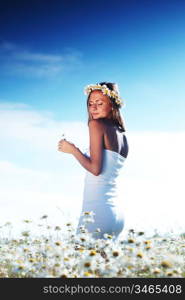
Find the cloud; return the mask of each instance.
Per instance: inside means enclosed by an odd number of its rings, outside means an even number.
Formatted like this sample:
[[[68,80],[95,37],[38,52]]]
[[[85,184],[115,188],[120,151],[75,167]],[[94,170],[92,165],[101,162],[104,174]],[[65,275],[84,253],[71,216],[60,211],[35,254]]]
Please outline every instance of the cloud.
[[[2,41],[0,45],[0,48],[3,52],[3,50],[8,51],[16,50],[17,48],[17,46],[13,43],[6,41]]]
[[[43,151],[44,148],[48,152],[52,150],[56,150],[56,142],[62,137],[62,133],[65,133],[69,141],[71,138],[78,145],[84,145],[88,138],[87,125],[82,122],[74,121],[71,125],[67,122],[61,121],[56,121],[52,118],[54,117],[52,112],[48,111],[37,112],[28,105],[23,103],[15,103],[5,102],[0,104],[0,127],[4,129],[0,131],[0,139],[5,141],[7,143],[12,139],[17,142],[22,141],[31,145],[33,150],[34,149],[37,151]],[[82,133],[82,135],[77,137],[74,129]]]
[[[26,167],[22,167],[17,163],[13,163],[9,161],[0,161],[0,167],[1,187],[0,191],[1,199],[0,201],[1,205],[1,223],[3,217],[4,221],[5,221],[11,217],[13,219],[17,219],[21,216],[24,218],[39,216],[51,210],[53,213],[58,205],[64,213],[64,216],[70,210],[71,200],[72,196],[65,194],[65,191],[60,183],[60,178],[57,179],[58,173],[54,174],[54,173]],[[15,214],[16,207],[20,214]],[[54,189],[58,185],[60,184],[60,189]],[[65,207],[63,205],[65,202]],[[3,209],[4,213],[2,215]],[[75,206],[75,203],[72,204]]]
[[[79,163],[71,156],[64,153],[58,152],[57,147],[58,142],[61,138],[63,132],[65,132],[67,139],[72,141],[82,149],[86,147],[87,138],[87,125],[82,122],[76,122],[72,123],[55,121],[51,112],[46,111],[38,112],[34,110],[31,106],[21,103],[4,102],[0,104],[0,126],[2,130],[0,132],[1,153],[0,166],[0,204],[1,208],[0,217],[0,222],[12,221],[16,223],[23,219],[28,218],[35,219],[44,214],[48,214],[55,224],[60,224],[74,216],[80,214],[82,193],[84,172]],[[74,129],[82,133],[81,137],[77,137]],[[75,187],[71,190],[71,186]]]
[[[27,61],[34,62],[38,62],[43,63],[41,62],[52,63],[56,63],[63,62],[64,58],[62,56],[56,55],[49,55],[38,53],[32,53],[28,51],[23,50],[22,52],[13,53],[14,58],[17,60]]]
[[[16,75],[29,77],[44,78],[51,78],[63,73],[64,72],[80,68],[82,67],[82,52],[70,47],[65,47],[62,54],[58,54],[42,53],[33,51],[7,41],[5,41],[0,44],[0,56],[1,72],[10,75]]]
[[[57,145],[62,133],[66,132],[66,137],[83,151],[89,146],[88,127],[84,122],[68,122],[56,121],[52,113],[48,111],[36,111],[30,106],[20,103],[5,102],[0,104],[0,139],[1,145],[0,176],[0,189],[1,217],[15,218],[15,211],[21,211],[16,217],[32,216],[51,211],[54,217],[58,206],[68,213],[78,217],[82,205],[83,187],[85,170],[73,156],[57,151]],[[180,226],[184,225],[184,173],[185,132],[129,131],[127,135],[129,146],[129,154],[119,180],[119,196],[121,209],[125,210],[126,226],[146,227],[148,228],[160,226],[161,229]]]

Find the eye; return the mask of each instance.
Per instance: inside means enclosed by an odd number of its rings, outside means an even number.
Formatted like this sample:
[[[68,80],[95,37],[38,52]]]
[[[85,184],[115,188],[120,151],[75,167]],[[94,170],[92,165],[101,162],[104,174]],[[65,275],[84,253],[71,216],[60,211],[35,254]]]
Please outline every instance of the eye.
[[[102,105],[104,103],[98,103],[98,105]],[[93,105],[89,103],[89,106]]]

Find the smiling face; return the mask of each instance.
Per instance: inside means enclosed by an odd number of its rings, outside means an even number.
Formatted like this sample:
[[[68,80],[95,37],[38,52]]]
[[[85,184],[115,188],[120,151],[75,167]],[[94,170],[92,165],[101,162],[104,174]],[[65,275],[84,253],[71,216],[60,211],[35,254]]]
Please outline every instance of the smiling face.
[[[102,91],[98,90],[95,90],[91,92],[88,103],[88,110],[93,119],[106,118],[112,118],[112,105],[110,102],[109,97],[103,94]]]

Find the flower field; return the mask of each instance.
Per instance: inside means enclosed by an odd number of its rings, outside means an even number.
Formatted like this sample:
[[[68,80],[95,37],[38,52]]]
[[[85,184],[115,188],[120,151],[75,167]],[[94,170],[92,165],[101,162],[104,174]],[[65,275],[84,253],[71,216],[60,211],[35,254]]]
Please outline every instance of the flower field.
[[[174,234],[162,236],[155,234],[149,238],[145,236],[145,232],[137,231],[133,229],[129,229],[125,237],[114,242],[112,236],[108,234],[104,235],[105,239],[93,239],[85,227],[86,223],[91,221],[91,213],[87,211],[84,215],[84,226],[80,227],[81,233],[76,235],[72,223],[66,223],[64,227],[56,226],[50,226],[47,221],[47,215],[40,217],[40,235],[36,236],[31,231],[32,220],[23,220],[27,227],[27,230],[22,231],[20,237],[15,238],[3,233],[12,224],[8,223],[1,226],[0,245],[0,278],[20,278],[27,277],[34,278],[57,277],[61,278],[96,277],[108,277],[137,278],[141,277],[145,278],[152,277],[185,277],[185,234],[182,233],[177,235]],[[97,235],[99,230],[97,228]]]

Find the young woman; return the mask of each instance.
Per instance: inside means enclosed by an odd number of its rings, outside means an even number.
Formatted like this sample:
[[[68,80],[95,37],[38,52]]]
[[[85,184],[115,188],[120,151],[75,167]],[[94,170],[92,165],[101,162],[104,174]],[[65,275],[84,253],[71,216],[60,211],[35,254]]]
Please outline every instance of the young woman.
[[[128,144],[125,132],[124,123],[119,110],[123,104],[120,97],[117,84],[108,82],[100,82],[102,83],[88,85],[84,91],[88,95],[87,102],[89,134],[90,145],[88,153],[83,153],[73,144],[64,139],[59,141],[58,150],[63,152],[72,154],[86,170],[83,194],[83,200],[82,213],[80,217],[76,233],[81,233],[80,226],[83,225],[83,212],[94,212],[94,222],[85,225],[94,238],[106,238],[105,233],[112,235],[114,239],[118,238],[124,227],[124,213],[121,205],[122,199],[117,196],[117,180],[128,154]]]

